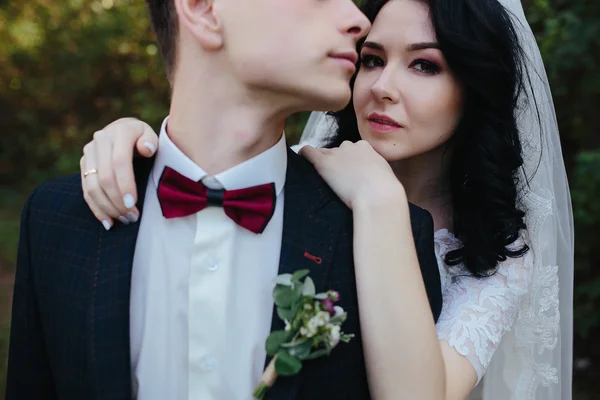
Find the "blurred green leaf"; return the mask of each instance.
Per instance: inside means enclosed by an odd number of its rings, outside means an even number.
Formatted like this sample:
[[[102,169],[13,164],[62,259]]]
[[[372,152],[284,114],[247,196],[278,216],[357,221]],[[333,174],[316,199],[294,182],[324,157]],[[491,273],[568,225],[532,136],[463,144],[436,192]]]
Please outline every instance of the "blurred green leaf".
[[[302,364],[300,360],[296,357],[290,354],[285,350],[281,349],[277,354],[277,358],[275,362],[275,369],[278,374],[282,376],[292,376],[297,374],[302,368]]]

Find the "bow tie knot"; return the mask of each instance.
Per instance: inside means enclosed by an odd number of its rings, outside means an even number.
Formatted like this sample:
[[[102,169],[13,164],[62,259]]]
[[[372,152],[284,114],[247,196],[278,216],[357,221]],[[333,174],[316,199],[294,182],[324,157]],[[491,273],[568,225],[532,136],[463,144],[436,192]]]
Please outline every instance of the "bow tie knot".
[[[223,206],[224,201],[225,189],[213,189],[207,188],[207,204],[211,206]]]
[[[168,219],[188,216],[196,213],[209,206],[222,206],[226,215],[239,225],[255,233],[262,233],[273,215],[276,201],[275,184],[271,183],[235,190],[213,189],[208,188],[201,182],[196,182],[182,175],[170,167],[165,167],[158,184],[158,196],[163,216]]]

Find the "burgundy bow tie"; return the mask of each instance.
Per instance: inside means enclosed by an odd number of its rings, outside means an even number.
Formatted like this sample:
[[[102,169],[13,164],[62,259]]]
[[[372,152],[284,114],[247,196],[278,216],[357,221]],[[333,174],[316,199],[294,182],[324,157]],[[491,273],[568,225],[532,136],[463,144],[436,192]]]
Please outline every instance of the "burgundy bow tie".
[[[263,233],[274,212],[276,199],[274,183],[265,184],[238,190],[216,190],[207,188],[203,183],[194,181],[182,175],[170,167],[165,167],[158,185],[158,197],[163,215],[166,219],[188,216],[196,213],[209,206],[222,206],[226,215],[239,225],[255,233]]]

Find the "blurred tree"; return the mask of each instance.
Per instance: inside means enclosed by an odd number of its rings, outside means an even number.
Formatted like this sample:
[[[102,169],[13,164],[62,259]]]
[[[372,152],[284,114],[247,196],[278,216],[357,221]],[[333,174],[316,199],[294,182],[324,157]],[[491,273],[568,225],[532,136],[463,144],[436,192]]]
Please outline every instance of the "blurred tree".
[[[94,131],[119,117],[134,115],[156,125],[166,114],[168,109],[168,86],[148,22],[143,1],[117,0],[85,0],[51,1],[37,0],[29,2],[12,2],[0,11],[0,70],[0,124],[3,128],[0,152],[0,182],[8,184],[22,183],[24,178],[36,182],[49,176],[77,170],[82,145],[89,140]]]

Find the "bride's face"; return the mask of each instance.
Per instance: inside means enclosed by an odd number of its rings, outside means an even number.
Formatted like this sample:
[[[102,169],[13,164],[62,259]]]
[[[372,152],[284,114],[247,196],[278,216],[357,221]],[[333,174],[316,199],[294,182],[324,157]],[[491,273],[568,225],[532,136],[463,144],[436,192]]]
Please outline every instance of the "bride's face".
[[[354,86],[354,107],[361,137],[370,143],[377,152],[390,162],[409,158],[426,153],[441,146],[451,137],[459,121],[461,113],[461,92],[459,84],[449,70],[442,53],[437,47],[436,38],[429,16],[429,8],[425,2],[414,0],[391,0],[381,9],[361,50],[361,65]]]

